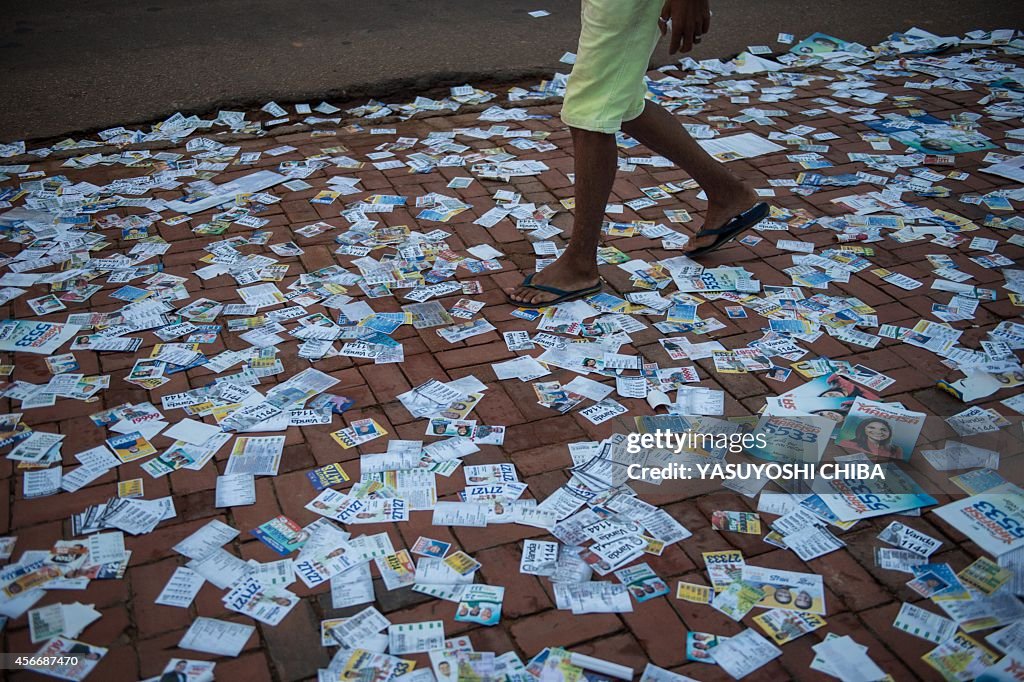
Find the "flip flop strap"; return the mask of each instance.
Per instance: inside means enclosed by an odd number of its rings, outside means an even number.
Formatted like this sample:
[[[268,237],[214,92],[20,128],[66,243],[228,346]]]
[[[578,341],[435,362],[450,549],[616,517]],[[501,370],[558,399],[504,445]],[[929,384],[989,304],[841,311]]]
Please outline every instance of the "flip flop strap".
[[[577,290],[564,290],[548,286],[523,282],[525,287],[534,289],[561,297],[573,295],[583,291],[586,291],[595,287],[587,287]]]
[[[704,236],[714,236],[726,234],[733,228],[729,228],[736,222],[745,220],[749,214],[753,213],[761,204],[759,203],[731,219],[719,228],[708,230],[702,230],[696,234],[697,237]]]

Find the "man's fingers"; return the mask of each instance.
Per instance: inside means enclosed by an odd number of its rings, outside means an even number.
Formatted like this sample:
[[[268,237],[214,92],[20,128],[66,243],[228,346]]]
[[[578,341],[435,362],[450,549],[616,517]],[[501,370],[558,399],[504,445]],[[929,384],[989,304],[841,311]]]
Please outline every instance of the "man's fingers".
[[[669,53],[674,54],[679,51],[683,36],[683,24],[674,17],[673,17],[670,43],[669,48]]]
[[[694,42],[694,33],[692,25],[683,31],[683,39],[681,51],[684,53],[688,53],[692,50]]]

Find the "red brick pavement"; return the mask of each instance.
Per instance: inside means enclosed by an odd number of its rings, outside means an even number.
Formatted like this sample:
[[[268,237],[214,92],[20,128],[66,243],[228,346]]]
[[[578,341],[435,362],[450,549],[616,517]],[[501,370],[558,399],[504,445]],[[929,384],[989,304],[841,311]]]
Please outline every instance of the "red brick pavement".
[[[406,209],[379,216],[388,224],[450,231],[452,250],[487,242],[506,252],[502,271],[473,277],[484,285],[485,317],[499,330],[452,346],[429,330],[403,328],[395,336],[405,344],[406,360],[393,366],[340,357],[315,363],[341,380],[337,392],[357,400],[346,421],[371,415],[396,437],[422,438],[422,421],[411,418],[394,396],[431,378],[447,380],[474,374],[489,386],[476,413],[481,422],[509,426],[504,447],[487,446],[469,462],[513,461],[534,497],[542,499],[566,480],[567,444],[630,428],[626,417],[597,427],[575,414],[559,415],[538,405],[528,384],[495,381],[488,364],[512,358],[498,332],[533,328],[513,316],[501,293],[534,266],[532,245],[506,221],[488,231],[471,222],[493,206],[492,191],[507,187],[522,193],[525,201],[553,204],[571,194],[572,151],[555,103],[529,107],[552,118],[514,123],[513,127],[549,133],[558,150],[519,157],[542,159],[552,170],[506,183],[478,181],[462,192],[444,188],[448,179],[468,172],[454,167],[423,176],[397,171],[323,169],[307,179],[314,188],[287,194],[265,212],[275,243],[292,238],[292,230],[322,219],[340,227],[339,207],[309,204],[331,174],[358,175],[364,192],[345,198],[345,204],[377,192],[415,197],[433,191],[464,197],[474,207],[446,224],[420,225]],[[290,428],[280,476],[258,480],[256,505],[225,510],[213,508],[214,464],[200,472],[180,471],[158,481],[144,475],[147,497],[173,494],[179,514],[148,536],[128,538],[132,561],[123,581],[96,581],[84,592],[49,592],[39,605],[72,600],[95,604],[104,615],[79,638],[111,649],[92,679],[128,680],[157,675],[171,657],[209,658],[175,648],[183,631],[199,615],[250,622],[222,607],[219,592],[207,584],[190,610],[159,606],[152,602],[175,567],[185,562],[170,546],[215,517],[242,531],[227,549],[245,558],[274,558],[248,531],[281,512],[303,525],[317,518],[302,507],[313,495],[303,472],[326,462],[343,461],[352,476],[358,473],[357,454],[381,450],[379,441],[345,452],[326,436],[335,426]],[[515,651],[526,660],[545,646],[558,645],[641,668],[647,661],[704,680],[726,679],[722,670],[684,659],[685,633],[691,629],[731,635],[752,624],[749,616],[738,624],[710,609],[666,596],[638,606],[633,614],[576,615],[555,609],[551,584],[516,572],[522,539],[547,536],[539,529],[515,525],[448,529],[431,527],[427,512],[415,512],[410,523],[386,529],[396,547],[410,546],[420,534],[449,540],[481,560],[486,582],[508,586],[502,623],[493,629],[454,622],[454,605],[403,590],[390,593],[377,581],[378,607],[395,622],[443,618],[447,634],[468,633],[478,650]],[[932,645],[890,627],[901,601],[923,601],[903,585],[906,576],[876,569],[872,555],[877,533],[890,519],[866,521],[842,536],[850,547],[805,564],[791,554],[750,537],[710,530],[709,517],[714,509],[752,510],[754,503],[734,493],[697,485],[671,494],[645,489],[696,535],[648,562],[672,586],[678,580],[706,582],[701,551],[738,547],[758,565],[822,573],[828,588],[828,627],[785,646],[783,656],[747,679],[824,679],[809,669],[813,645],[828,632],[852,635],[895,680],[937,677],[919,658]],[[219,680],[310,680],[331,656],[319,643],[318,620],[347,615],[362,607],[335,611],[325,590],[299,591],[303,602],[277,627],[260,626],[240,658],[218,662]],[[111,374],[111,387],[94,403],[60,400],[55,407],[26,410],[24,421],[39,430],[67,433],[63,463],[74,465],[73,454],[99,443],[104,433],[87,421],[88,414],[128,401],[158,401],[162,395],[204,385],[212,376],[204,368],[190,371],[149,394],[122,381],[135,358],[125,354],[77,352],[84,371]],[[17,551],[45,549],[56,539],[70,537],[69,515],[114,495],[114,481],[140,477],[138,466],[123,466],[76,493],[25,501],[13,463],[0,458],[0,480],[6,495],[0,507],[0,534],[18,535]],[[956,376],[928,352],[886,338],[872,351],[827,337],[809,346],[815,353],[864,364],[897,379],[884,396],[932,414],[947,415],[964,407],[935,388],[936,380]],[[308,129],[241,140],[242,151],[263,151],[288,143],[298,150],[217,174],[218,183],[344,145],[358,160],[392,137],[339,130],[337,136],[312,138]],[[906,293],[863,271],[828,292],[857,296],[877,310],[880,323],[910,325],[926,315],[931,302],[947,302],[950,295],[924,288]],[[770,396],[801,384],[795,373],[784,385],[765,381],[760,375],[718,375],[709,361],[700,361],[701,385],[726,391],[728,415],[750,414]],[[765,284],[790,284],[782,269],[792,264],[766,240],[752,248],[736,243],[707,258],[706,265],[739,265],[751,271]],[[978,173],[983,152],[956,156],[956,169],[971,174],[967,182],[946,181],[954,196],[921,201],[980,222],[986,209],[957,202],[957,194],[1008,186],[1002,179]],[[190,232],[214,212],[208,211],[179,226],[156,225],[159,235],[174,245],[163,261],[166,272],[188,276],[197,266],[207,240]],[[858,135],[865,127],[829,116],[783,121],[785,128],[802,122],[839,135],[825,155],[838,165],[825,173],[859,170],[859,164],[845,165],[845,152],[872,150]],[[933,515],[903,521],[945,541],[935,560],[961,569],[982,552]],[[875,263],[929,281],[923,254],[946,251],[921,242],[903,245],[888,239],[875,246]],[[333,231],[311,239],[297,238],[306,254],[279,260],[289,265],[285,286],[305,272],[349,259],[332,254]],[[867,190],[846,187],[801,197],[781,187],[771,203],[821,216],[843,212],[831,199]],[[758,188],[801,170],[778,153],[729,165]],[[916,108],[946,116],[973,106],[981,92],[914,90]],[[638,188],[686,177],[677,169],[641,168],[616,180],[613,203],[641,197]],[[409,137],[480,124],[474,112],[383,124]],[[33,163],[31,168],[99,184],[140,172],[118,166],[73,170],[62,167],[64,154]],[[733,349],[757,338],[763,322],[752,315],[708,336]],[[1004,299],[981,304],[970,344],[1000,321],[1021,314]],[[654,241],[633,237],[606,240],[632,256],[655,260],[677,255]],[[191,295],[238,303],[236,292],[220,278],[205,282],[189,277]],[[49,375],[40,357],[11,355],[15,380],[44,381]],[[670,365],[653,328],[634,335],[632,345],[649,359]],[[32,651],[24,618],[11,622],[3,635],[6,652]],[[795,113],[828,92],[820,82],[799,89],[800,99],[770,105]],[[308,364],[295,357],[295,343],[285,343],[281,354],[288,371],[261,383],[264,390]],[[122,304],[108,295],[121,285],[108,285],[80,310],[111,311]],[[834,243],[832,233],[815,225],[794,235],[822,246]],[[997,141],[1016,123],[985,118],[981,130]],[[699,117],[735,115],[741,107],[718,98]],[[701,216],[703,203],[684,192],[671,204]],[[981,283],[1001,279],[961,257],[957,261]],[[0,311],[3,317],[33,317],[22,297]],[[224,333],[206,352],[244,346],[234,335]],[[723,300],[703,304],[701,316],[726,319]],[[606,266],[613,287],[624,294],[629,285],[620,271]],[[622,217],[659,220],[664,204]],[[440,479],[440,492],[451,500],[460,482]],[[1006,233],[983,227],[970,235],[1004,240]],[[396,299],[373,299],[376,310],[398,310]],[[884,91],[899,93],[904,79],[878,81]],[[1003,244],[999,253],[1020,260],[1024,248]],[[940,421],[928,438],[939,441],[952,433]],[[475,149],[492,148],[496,142],[458,138]],[[553,222],[569,232],[572,216],[562,211]],[[651,413],[643,402],[627,401],[633,415]],[[179,191],[157,191],[157,198],[177,199]],[[144,209],[117,209],[118,215],[145,213]],[[114,251],[132,246],[110,237]],[[16,254],[18,246],[5,242],[3,253]],[[1005,393],[980,402],[992,407]],[[557,371],[553,379],[569,380],[569,372]],[[878,113],[895,110],[888,99]],[[155,340],[147,333],[143,354]],[[222,472],[226,452],[214,463]],[[441,299],[447,308],[460,296]],[[3,400],[5,413],[18,407]],[[235,225],[228,234],[247,232]]]

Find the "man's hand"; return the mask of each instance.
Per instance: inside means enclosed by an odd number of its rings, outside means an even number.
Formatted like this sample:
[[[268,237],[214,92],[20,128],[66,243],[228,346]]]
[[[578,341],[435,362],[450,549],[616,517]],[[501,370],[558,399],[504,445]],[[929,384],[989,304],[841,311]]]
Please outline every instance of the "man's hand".
[[[711,15],[707,0],[665,0],[659,22],[662,35],[666,33],[667,23],[670,19],[672,28],[669,49],[670,54],[689,52],[695,43],[699,43],[703,35],[709,31]]]

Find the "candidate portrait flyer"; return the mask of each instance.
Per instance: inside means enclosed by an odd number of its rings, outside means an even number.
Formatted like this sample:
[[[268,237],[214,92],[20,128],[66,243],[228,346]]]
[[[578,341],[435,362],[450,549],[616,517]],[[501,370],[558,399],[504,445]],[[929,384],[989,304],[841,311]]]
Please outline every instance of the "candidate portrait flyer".
[[[862,398],[857,398],[850,409],[836,438],[838,445],[851,452],[862,453],[877,459],[891,459],[909,461],[912,453],[924,424],[925,414],[906,410],[891,404],[872,401]]]

